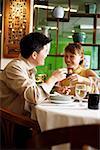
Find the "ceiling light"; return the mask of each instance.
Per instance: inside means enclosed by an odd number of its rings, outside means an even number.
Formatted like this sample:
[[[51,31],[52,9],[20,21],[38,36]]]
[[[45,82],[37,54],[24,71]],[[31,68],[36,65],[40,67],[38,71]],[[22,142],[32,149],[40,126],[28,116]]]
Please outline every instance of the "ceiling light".
[[[66,36],[70,39],[74,38],[72,36],[72,35]]]
[[[74,31],[76,30],[72,30],[72,33],[76,32]]]
[[[54,9],[54,7],[52,6],[40,5],[36,5],[35,3],[34,8],[38,8],[47,9]]]
[[[76,9],[72,9],[71,7],[70,12],[77,12],[77,10]],[[64,11],[69,11],[69,8],[64,8]]]
[[[56,18],[63,18],[64,14],[64,10],[63,7],[59,6],[57,8],[56,6],[53,10],[53,16]]]
[[[35,4],[34,7],[35,8],[50,9],[53,10],[55,7],[52,6],[40,5]],[[70,9],[70,12],[77,12],[77,10],[75,9]],[[64,11],[69,11],[69,8],[64,8]]]
[[[94,29],[93,25],[80,25],[80,29]],[[99,27],[98,25],[96,29],[100,29],[100,25]]]
[[[48,26],[49,29],[53,30],[57,30],[57,27],[52,27]],[[38,27],[37,30],[42,30],[42,28],[40,27]]]

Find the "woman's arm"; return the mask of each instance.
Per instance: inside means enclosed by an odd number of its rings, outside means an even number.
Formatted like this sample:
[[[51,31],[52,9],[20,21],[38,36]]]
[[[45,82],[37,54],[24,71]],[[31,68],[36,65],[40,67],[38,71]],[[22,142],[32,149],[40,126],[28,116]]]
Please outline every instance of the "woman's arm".
[[[98,76],[93,70],[89,69],[87,69],[84,74],[84,76],[82,76],[78,74],[73,74],[66,79],[70,80],[68,81],[72,83],[70,84],[83,83],[87,85],[90,85],[90,81],[89,77],[97,77],[98,79]]]

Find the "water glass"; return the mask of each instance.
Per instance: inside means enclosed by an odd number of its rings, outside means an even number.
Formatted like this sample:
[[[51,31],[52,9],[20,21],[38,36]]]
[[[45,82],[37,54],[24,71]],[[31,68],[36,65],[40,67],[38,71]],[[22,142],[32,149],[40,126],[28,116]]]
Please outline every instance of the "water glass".
[[[82,100],[86,97],[87,93],[87,88],[85,84],[76,84],[75,89],[75,93],[76,97],[80,100],[80,103],[82,103]]]

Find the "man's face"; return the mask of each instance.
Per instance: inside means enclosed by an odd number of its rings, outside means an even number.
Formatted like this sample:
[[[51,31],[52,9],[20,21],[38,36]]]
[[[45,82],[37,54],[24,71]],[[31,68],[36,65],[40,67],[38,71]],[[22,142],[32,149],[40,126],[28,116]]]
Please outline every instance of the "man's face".
[[[48,44],[44,46],[42,50],[38,53],[37,52],[36,62],[37,66],[44,65],[45,61],[45,59],[49,53],[50,48],[49,44]]]

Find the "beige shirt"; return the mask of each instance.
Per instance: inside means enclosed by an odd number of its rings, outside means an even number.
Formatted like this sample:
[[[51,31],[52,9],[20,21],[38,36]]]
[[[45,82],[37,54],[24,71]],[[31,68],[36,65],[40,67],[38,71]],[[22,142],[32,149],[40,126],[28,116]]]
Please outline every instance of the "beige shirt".
[[[4,72],[0,73],[0,106],[3,107],[9,108],[12,111],[20,114],[24,114],[25,116],[26,110],[31,111],[31,106],[40,103],[45,100],[48,96],[48,92],[47,90],[46,83],[42,83],[42,84],[37,86],[36,82],[35,81],[36,68],[30,64],[27,60],[21,57],[17,58],[19,59],[15,59],[10,62],[3,71]],[[31,104],[33,105],[30,105]]]

